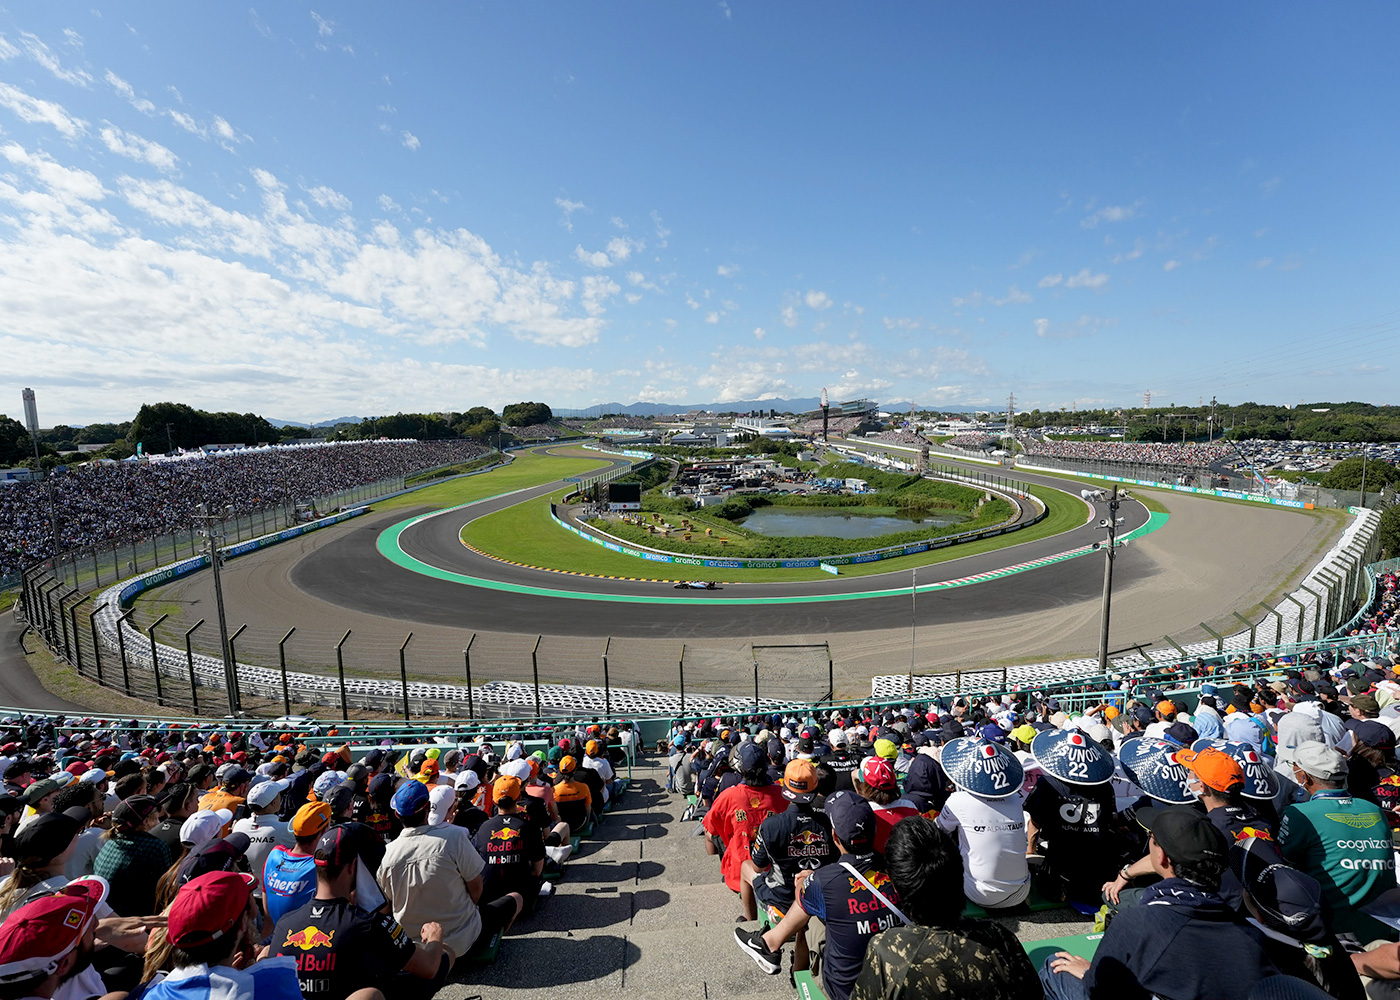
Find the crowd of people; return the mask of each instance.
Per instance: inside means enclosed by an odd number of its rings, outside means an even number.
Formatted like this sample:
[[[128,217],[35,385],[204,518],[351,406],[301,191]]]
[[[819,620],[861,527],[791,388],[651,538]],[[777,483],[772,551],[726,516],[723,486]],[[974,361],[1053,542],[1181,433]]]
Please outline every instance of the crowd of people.
[[[949,446],[966,450],[986,450],[995,447],[997,442],[991,435],[983,432],[972,432],[955,435],[944,444]]]
[[[1400,891],[1396,884],[1397,832],[1400,828],[1400,644],[1383,654],[1311,652],[1277,664],[1277,672],[1247,679],[1222,672],[1200,681],[1199,703],[1190,706],[1150,687],[1068,714],[1054,696],[1028,693],[874,708],[714,719],[672,727],[668,780],[703,816],[706,851],[720,856],[720,876],[737,897],[735,941],[765,973],[775,974],[811,970],[830,1000],[927,997],[1219,1000],[1295,997],[1400,998]],[[1032,909],[1070,906],[1103,930],[1102,940],[1032,965],[1023,944],[989,916],[1027,916]],[[766,926],[745,926],[764,914]]]
[[[287,503],[301,503],[385,479],[401,477],[416,470],[470,460],[488,452],[483,445],[466,441],[362,441],[310,447],[266,448],[211,453],[179,461],[144,460],[77,466],[52,477],[60,551],[84,550],[112,542],[147,538],[192,529],[200,503],[217,512],[232,506],[234,514]],[[0,577],[12,575],[24,566],[54,554],[47,485],[40,482],[8,482],[0,486]]]
[[[1022,440],[1028,456],[1040,455],[1057,458],[1087,461],[1113,462],[1176,467],[1205,468],[1234,457],[1234,450],[1227,444],[1206,444],[1190,443],[1182,444],[1116,441],[1083,441],[1038,438]]]
[[[314,741],[306,732],[231,731],[26,717],[0,719],[0,998],[111,999],[261,1000],[430,1000],[458,962],[499,946],[499,935],[553,892],[550,877],[625,784],[615,770],[633,751],[631,727],[583,723],[550,731],[547,748],[528,753],[520,740],[432,743],[404,748],[385,740],[356,759],[334,728]]]
[[[866,435],[865,440],[877,441],[916,447],[921,447],[929,443],[923,436],[914,431],[897,429],[889,429]]]

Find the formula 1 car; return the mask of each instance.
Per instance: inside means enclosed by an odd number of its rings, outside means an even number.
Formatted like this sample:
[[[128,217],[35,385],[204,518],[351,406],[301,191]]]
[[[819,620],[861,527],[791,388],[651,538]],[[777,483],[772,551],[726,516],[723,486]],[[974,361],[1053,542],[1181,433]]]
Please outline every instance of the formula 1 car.
[[[714,581],[689,581],[675,584],[673,589],[682,589],[713,590],[722,589],[718,583]]]

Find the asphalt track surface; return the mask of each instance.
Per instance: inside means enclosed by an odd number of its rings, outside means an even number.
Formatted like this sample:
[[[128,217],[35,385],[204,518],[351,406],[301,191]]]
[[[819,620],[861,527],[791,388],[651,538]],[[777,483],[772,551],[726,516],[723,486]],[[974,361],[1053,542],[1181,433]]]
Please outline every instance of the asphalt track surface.
[[[561,489],[566,483],[558,482],[482,501],[421,521],[404,531],[399,544],[408,555],[445,570],[515,586],[567,592],[574,596],[548,596],[487,588],[432,578],[391,563],[375,549],[380,531],[404,518],[406,511],[389,518],[366,518],[342,536],[316,549],[292,567],[291,582],[306,594],[336,606],[389,618],[469,629],[537,633],[544,622],[552,634],[603,637],[694,638],[789,634],[818,634],[901,628],[911,625],[910,571],[800,583],[727,583],[718,591],[676,591],[668,584],[568,576],[511,565],[482,556],[460,544],[459,533],[468,521]],[[1059,554],[1103,539],[1097,520],[1107,512],[1100,503],[1093,513],[1084,505],[1084,524],[1066,533],[925,567],[916,609],[918,624],[985,621],[1003,617],[1010,606],[1020,613],[1055,610],[1099,598],[1102,585],[1103,559],[1084,556],[965,587],[925,592],[923,588],[934,581],[964,577]],[[1115,556],[1115,587],[1129,587],[1150,578],[1153,560],[1137,557],[1130,543]],[[1141,504],[1127,501],[1121,508],[1123,534],[1146,523],[1149,514]],[[1060,490],[1065,482],[1018,472],[1015,478]],[[810,603],[737,603],[810,597],[851,597]],[[615,600],[618,595],[667,601],[660,606]],[[638,561],[638,572],[664,572],[664,565]],[[861,597],[866,591],[901,591],[885,597]]]

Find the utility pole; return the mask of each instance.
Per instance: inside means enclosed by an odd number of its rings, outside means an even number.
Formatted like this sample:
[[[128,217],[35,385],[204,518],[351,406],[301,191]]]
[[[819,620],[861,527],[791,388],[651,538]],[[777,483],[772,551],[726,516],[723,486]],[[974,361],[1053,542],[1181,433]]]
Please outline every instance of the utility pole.
[[[173,443],[172,423],[167,422],[165,426],[167,431],[168,447],[168,454],[173,454],[175,450]]]
[[[1358,506],[1365,508],[1366,492],[1367,464],[1368,458],[1367,444],[1363,443],[1363,452],[1362,456],[1363,462],[1362,474],[1360,488],[1360,498]]]
[[[1116,526],[1118,522],[1117,513],[1119,505],[1118,485],[1114,484],[1107,506],[1109,513],[1108,519],[1100,521],[1100,525],[1108,528],[1108,537],[1105,551],[1104,578],[1102,601],[1099,652],[1099,672],[1106,676],[1109,668],[1108,658],[1113,564],[1115,553]]]
[[[917,566],[912,569],[911,596],[911,649],[908,679],[908,697],[913,698],[916,626],[917,590]]]
[[[230,715],[236,715],[242,707],[238,704],[236,678],[236,666],[233,662],[229,642],[220,571],[221,559],[217,543],[223,539],[220,517],[209,513],[207,504],[201,503],[198,508],[199,512],[196,517],[202,524],[201,533],[204,537],[206,550],[212,567],[221,650]]]
[[[1208,419],[1208,443],[1213,443],[1213,427],[1216,417],[1215,415],[1217,403],[1216,397],[1213,395],[1210,405],[1210,411]]]

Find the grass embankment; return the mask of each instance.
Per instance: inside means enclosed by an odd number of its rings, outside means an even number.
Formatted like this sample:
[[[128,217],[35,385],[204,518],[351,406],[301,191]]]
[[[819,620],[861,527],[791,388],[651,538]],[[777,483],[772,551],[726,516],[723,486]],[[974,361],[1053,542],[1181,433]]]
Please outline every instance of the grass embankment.
[[[542,485],[564,477],[578,475],[605,467],[610,464],[606,459],[547,456],[527,452],[517,454],[509,465],[493,471],[428,487],[373,505],[376,512],[420,506],[448,507],[535,486]]]
[[[554,524],[549,517],[549,502],[562,500],[563,492],[529,501],[469,522],[462,531],[463,541],[500,558],[536,567],[603,576],[632,577],[673,580],[705,580],[717,578],[754,583],[829,580],[829,574],[817,569],[771,570],[718,570],[704,567],[656,563],[610,551],[582,539]],[[1050,508],[1046,519],[1029,528],[1006,535],[956,545],[943,549],[871,563],[840,567],[841,576],[867,576],[904,571],[1033,541],[1075,528],[1083,523],[1086,511],[1079,500],[1055,489],[1035,486],[1030,491]]]

